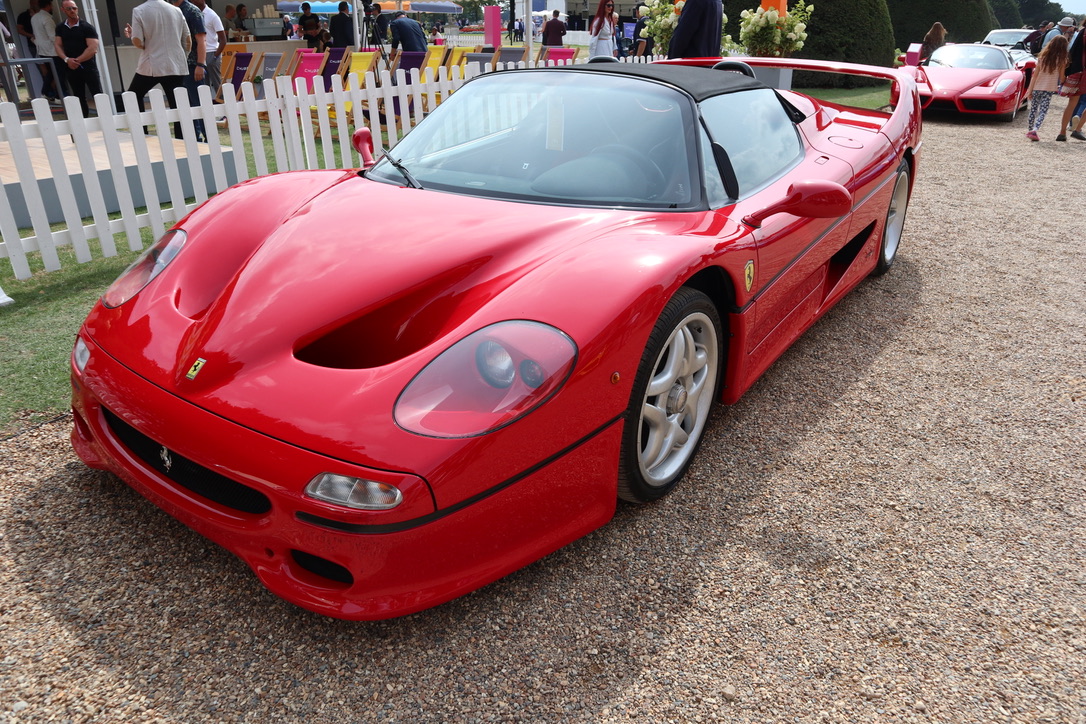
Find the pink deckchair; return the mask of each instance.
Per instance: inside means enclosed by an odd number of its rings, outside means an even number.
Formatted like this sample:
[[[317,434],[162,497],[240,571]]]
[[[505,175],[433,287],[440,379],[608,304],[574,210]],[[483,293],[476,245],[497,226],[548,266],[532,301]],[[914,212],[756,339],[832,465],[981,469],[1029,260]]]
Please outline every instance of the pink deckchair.
[[[327,52],[323,53],[305,53],[300,56],[294,72],[292,75],[292,81],[300,78],[304,78],[306,82],[306,87],[309,92],[313,92],[315,83],[321,78],[321,73],[327,60]]]

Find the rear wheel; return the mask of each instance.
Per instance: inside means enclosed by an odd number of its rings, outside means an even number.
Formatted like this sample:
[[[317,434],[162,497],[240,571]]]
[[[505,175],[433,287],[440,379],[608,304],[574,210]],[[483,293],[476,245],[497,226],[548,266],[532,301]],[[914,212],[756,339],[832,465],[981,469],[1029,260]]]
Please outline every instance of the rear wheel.
[[[618,486],[619,498],[632,502],[648,502],[662,497],[672,490],[686,471],[702,439],[709,413],[715,398],[722,354],[719,314],[710,299],[700,291],[683,287],[667,304],[651,333],[635,379],[623,433]]]
[[[886,273],[892,265],[896,257],[903,231],[909,199],[909,194],[911,181],[908,162],[903,159],[897,173],[885,223],[879,250],[879,257],[876,267],[872,273],[877,276]]]

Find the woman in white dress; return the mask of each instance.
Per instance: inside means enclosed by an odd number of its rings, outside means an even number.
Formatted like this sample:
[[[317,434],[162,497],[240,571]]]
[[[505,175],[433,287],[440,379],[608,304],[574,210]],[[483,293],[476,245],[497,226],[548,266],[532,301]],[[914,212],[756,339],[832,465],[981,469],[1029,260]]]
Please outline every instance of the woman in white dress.
[[[601,55],[606,56],[615,56],[615,29],[617,24],[618,16],[614,11],[614,0],[600,0],[597,10],[589,25],[590,37],[588,52],[589,58]]]

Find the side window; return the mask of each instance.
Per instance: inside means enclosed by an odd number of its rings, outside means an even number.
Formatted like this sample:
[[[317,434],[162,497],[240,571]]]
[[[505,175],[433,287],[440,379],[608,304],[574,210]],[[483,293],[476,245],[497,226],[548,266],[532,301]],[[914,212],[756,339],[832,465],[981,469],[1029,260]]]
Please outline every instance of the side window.
[[[717,209],[727,205],[730,200],[726,192],[722,178],[714,160],[710,139],[703,127],[698,124],[699,140],[705,186],[706,197],[710,208]]]
[[[721,144],[728,153],[739,183],[740,196],[746,196],[776,177],[796,162],[802,153],[802,145],[797,130],[785,111],[774,91],[766,88],[725,94],[701,102],[701,112],[714,140]]]

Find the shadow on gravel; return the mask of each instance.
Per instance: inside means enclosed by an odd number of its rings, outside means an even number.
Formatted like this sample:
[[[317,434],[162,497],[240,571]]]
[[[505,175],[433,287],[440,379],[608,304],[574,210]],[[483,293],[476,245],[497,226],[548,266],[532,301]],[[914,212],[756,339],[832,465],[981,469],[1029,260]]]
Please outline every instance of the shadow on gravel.
[[[701,567],[714,565],[725,546],[745,545],[758,550],[770,566],[820,568],[829,554],[829,545],[797,530],[765,530],[755,538],[737,541],[732,527],[737,518],[757,515],[767,476],[811,430],[819,427],[841,393],[876,366],[881,351],[909,322],[922,298],[920,274],[906,247],[895,268],[885,277],[866,281],[812,329],[733,408],[717,411],[687,482],[672,497],[649,507],[620,506],[612,524],[472,595],[403,619],[366,624],[337,621],[305,612],[270,595],[238,559],[174,521],[115,478],[71,462],[13,500],[3,536],[21,587],[79,643],[64,646],[65,664],[131,685],[125,700],[111,702],[111,718],[140,707],[173,721],[251,721],[306,716],[312,721],[403,720],[468,720],[470,711],[481,717],[595,720],[637,681],[683,691],[654,665],[703,586]]]

